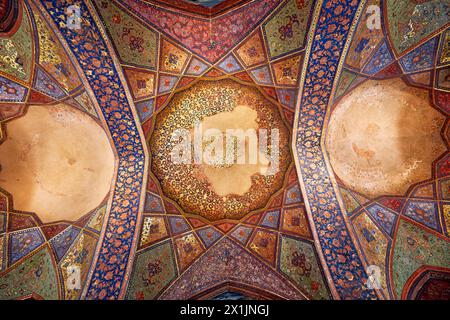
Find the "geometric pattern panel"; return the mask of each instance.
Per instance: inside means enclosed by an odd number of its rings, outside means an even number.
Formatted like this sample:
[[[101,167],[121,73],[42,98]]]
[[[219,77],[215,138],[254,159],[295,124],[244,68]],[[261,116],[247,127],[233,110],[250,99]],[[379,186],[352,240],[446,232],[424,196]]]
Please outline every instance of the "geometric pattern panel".
[[[37,70],[37,74],[35,80],[34,88],[41,92],[42,92],[56,99],[60,99],[64,97],[65,95],[64,91],[60,88],[58,84],[47,75],[44,71],[39,68]]]
[[[407,216],[435,230],[439,231],[439,228],[437,218],[437,207],[434,202],[416,201],[411,200],[407,205],[406,209],[404,213]]]
[[[320,269],[313,245],[303,241],[288,237],[282,237],[280,250],[281,254],[280,261],[280,270],[295,282],[300,288],[304,290],[315,300],[324,299],[330,299],[331,296],[329,292],[323,275]]]
[[[367,208],[367,210],[369,214],[382,228],[387,234],[392,235],[394,224],[395,224],[396,216],[392,211],[388,210],[381,206],[377,204],[375,204]]]
[[[268,263],[273,265],[275,263],[276,255],[277,235],[274,233],[261,230],[257,230],[254,235],[253,239],[249,243],[248,247],[259,256]]]
[[[190,230],[190,228],[185,219],[181,217],[170,217],[168,218],[170,227],[172,232],[172,234],[180,234]]]
[[[104,23],[108,30],[109,34],[116,45],[121,60],[126,63],[138,66],[146,67],[150,69],[155,69],[157,62],[158,41],[157,34],[149,28],[145,27],[131,16],[127,14],[111,1],[107,1],[93,0],[96,5]]]
[[[448,4],[446,1],[434,0],[430,1],[398,0],[387,0],[385,3],[387,14],[387,24],[389,28],[389,32],[395,49],[399,54],[415,45],[438,29],[448,23]]]
[[[232,232],[231,231],[230,236],[234,238],[234,239],[238,241],[243,245],[245,245],[252,232],[253,229],[249,227],[243,226],[241,226],[237,228]]]
[[[178,42],[194,53],[200,56],[209,62],[214,63],[218,61],[230,50],[241,41],[251,32],[262,19],[272,12],[275,6],[279,4],[280,0],[263,0],[251,2],[233,11],[228,14],[220,15],[212,19],[206,19],[194,16],[188,17],[184,15],[180,15],[173,11],[159,9],[158,7],[150,3],[136,0],[130,0],[126,2],[128,7],[143,20],[165,35],[171,37]]]
[[[43,247],[40,251],[31,256],[19,266],[11,270],[4,276],[0,278],[0,299],[2,300],[19,298],[35,293],[45,299],[54,300],[59,298],[57,282],[58,284],[58,276],[56,271],[54,268],[52,259],[47,247]]]
[[[218,67],[222,70],[228,73],[233,73],[242,70],[242,68],[239,63],[233,55],[229,55],[220,63],[219,63]]]
[[[390,63],[393,59],[391,52],[390,52],[386,41],[384,41],[379,47],[372,58],[369,62],[364,68],[362,72],[366,74],[373,75],[377,73]]]
[[[383,31],[380,25],[378,28],[379,18],[380,20],[383,12],[378,12],[376,8],[380,8],[380,0],[368,0],[364,9],[366,16],[362,18],[356,30],[346,57],[346,64],[355,69],[360,70],[361,68],[367,61],[377,47],[379,43],[383,38]]]
[[[174,279],[177,273],[175,265],[174,255],[170,241],[166,241],[147,250],[139,254],[136,259],[128,288],[127,294],[126,298],[134,300],[154,299],[160,292],[164,288]]]
[[[147,71],[135,69],[128,68],[124,68],[125,74],[127,78],[130,89],[132,93],[134,99],[138,100],[151,97],[155,93],[156,80],[155,74]]]
[[[44,238],[38,228],[29,229],[22,231],[17,232],[10,234],[9,239],[9,265],[13,264],[23,257],[30,253],[44,243]]]
[[[163,299],[171,300],[176,299],[189,299],[206,289],[223,283],[232,279],[240,284],[258,288],[273,293],[282,298],[286,299],[303,300],[304,296],[301,292],[292,285],[284,280],[279,274],[245,250],[227,238],[223,238],[214,245],[203,255],[179,278],[158,298]],[[212,267],[215,272],[210,272]],[[208,277],[203,276],[209,273]],[[198,281],[191,281],[195,279]]]
[[[0,37],[0,71],[10,75],[18,79],[28,82],[31,76],[32,63],[33,59],[32,54],[32,47],[33,45],[31,28],[29,23],[26,6],[22,4],[23,10],[21,18],[21,23],[17,31],[10,37]]]
[[[52,32],[50,27],[38,12],[38,9],[32,4],[32,10],[34,15],[39,43],[39,64],[67,91],[71,91],[81,85],[81,82],[75,69],[67,54],[57,38]]]
[[[287,233],[291,233],[308,238],[311,238],[311,234],[309,230],[308,221],[306,217],[305,207],[299,207],[297,208],[287,208],[283,210],[282,223],[281,230]]]
[[[270,211],[265,214],[263,219],[261,223],[261,225],[266,227],[274,229],[278,229],[279,226],[280,212],[279,210],[273,210],[275,211]]]
[[[211,227],[203,229],[197,231],[197,233],[200,238],[204,244],[206,248],[207,248],[211,247],[214,243],[218,241],[221,236],[221,233]]]
[[[386,265],[386,260],[388,249],[389,241],[383,233],[367,214],[363,212],[353,220],[353,226],[357,234],[361,247],[364,252],[368,265],[374,265],[379,267],[380,273],[379,283],[386,299],[390,296],[387,284],[388,279],[387,275],[388,271]]]
[[[312,0],[301,1],[289,0],[279,11],[275,13],[271,19],[264,25],[264,31],[269,49],[268,49],[270,57],[273,58],[301,49],[304,45],[305,38],[307,30],[307,26],[313,2]]]
[[[59,262],[63,257],[77,237],[80,231],[79,229],[73,227],[69,227],[61,233],[54,237],[50,242],[56,253],[57,261]]]
[[[140,245],[141,246],[149,245],[167,237],[168,235],[168,231],[163,217],[145,217],[142,226]]]
[[[274,77],[278,85],[285,85],[296,86],[299,79],[299,75],[301,64],[301,56],[296,56],[291,58],[285,59],[272,64],[273,71],[274,73]]]
[[[182,50],[176,46],[166,40],[162,40],[161,47],[160,70],[164,72],[168,72],[181,73],[189,57],[188,53]]]
[[[62,276],[64,299],[69,300],[75,300],[80,298],[83,286],[86,282],[87,276],[95,251],[97,243],[97,239],[84,232],[80,232],[80,234],[62,259],[59,265]],[[80,281],[82,285],[77,290],[76,286],[72,287],[69,287],[70,279],[74,271],[73,266],[78,267],[80,272]]]
[[[400,59],[401,64],[407,73],[423,70],[429,69],[433,67],[435,58],[434,54],[436,53],[436,47],[438,43],[438,39],[439,38],[435,37],[417,48],[410,52]]]
[[[263,42],[261,34],[258,30],[255,34],[249,37],[236,51],[237,56],[241,59],[246,67],[251,67],[262,63],[266,61],[266,56]]]
[[[25,97],[26,97],[27,89],[24,87],[6,78],[0,76],[0,101],[7,102],[19,102],[24,101]]]
[[[394,291],[399,299],[403,289],[409,277],[420,267],[426,265],[448,268],[450,264],[450,243],[438,236],[427,232],[423,229],[416,226],[402,219],[399,225],[392,259]]]

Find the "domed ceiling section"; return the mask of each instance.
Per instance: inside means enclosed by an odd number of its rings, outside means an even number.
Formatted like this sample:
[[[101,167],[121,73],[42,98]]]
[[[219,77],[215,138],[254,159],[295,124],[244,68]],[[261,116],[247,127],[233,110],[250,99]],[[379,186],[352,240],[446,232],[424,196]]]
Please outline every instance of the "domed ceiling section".
[[[429,94],[427,90],[408,87],[400,78],[381,81],[377,80],[371,80],[364,82],[342,98],[335,108],[329,124],[327,136],[327,148],[330,155],[330,162],[337,175],[343,183],[360,194],[372,198],[383,195],[397,195],[406,193],[411,185],[431,178],[432,174],[431,166],[434,160],[443,154],[447,149],[445,141],[441,136],[445,121],[445,116],[433,108],[429,100]]]
[[[0,30],[0,95],[1,149],[15,140],[14,126],[30,118],[37,109],[47,114],[62,108],[67,111],[54,121],[86,119],[72,131],[73,145],[66,140],[53,158],[64,159],[54,170],[70,166],[89,171],[87,180],[80,184],[83,195],[103,199],[78,217],[60,207],[62,221],[44,220],[49,211],[15,208],[21,203],[7,187],[0,189],[0,298],[89,299],[221,299],[237,295],[261,299],[404,299],[436,297],[448,286],[450,213],[448,143],[450,36],[447,5],[441,1],[331,1],[296,0],[224,1],[146,0],[80,1],[74,29],[68,28],[66,8],[73,4],[72,0],[21,1],[12,28]],[[182,167],[168,167],[163,141],[179,125],[187,121],[189,136],[196,123],[222,132],[228,128],[260,129],[266,118],[283,132],[281,150],[286,154],[277,179],[268,182],[264,190],[254,187],[268,163],[257,166],[200,165],[186,173]],[[69,290],[66,279],[74,263],[81,268],[80,289]],[[98,178],[99,167],[110,165],[111,150],[115,164],[111,180]],[[228,198],[239,199],[241,207],[231,213],[224,209]],[[215,104],[220,89],[240,92]],[[87,150],[65,154],[66,146],[85,144]],[[110,190],[105,195],[95,184],[110,181]],[[32,145],[38,140],[24,134],[24,145]],[[30,272],[38,265],[42,272],[37,276]],[[82,132],[97,138],[82,140]],[[378,274],[379,284],[367,282]],[[203,208],[220,203],[212,211]],[[72,171],[67,178],[82,175]],[[31,128],[45,129],[36,122]],[[111,149],[106,152],[105,136]],[[200,147],[208,151],[208,142]],[[24,278],[21,269],[31,277]]]
[[[185,212],[199,215],[211,221],[226,219],[240,219],[252,211],[264,208],[271,197],[281,189],[288,169],[291,164],[291,157],[289,147],[289,133],[275,105],[265,99],[263,95],[254,89],[232,81],[220,80],[219,81],[199,82],[185,91],[176,94],[165,109],[157,117],[149,148],[152,155],[152,170],[161,183],[162,189],[167,196],[178,203]],[[180,162],[174,161],[174,151],[179,148],[180,153]],[[181,142],[173,138],[177,133],[186,133]],[[263,148],[255,147],[263,144],[262,133],[266,134],[266,144]],[[272,146],[272,154],[266,152]],[[198,152],[197,143],[202,147]]]
[[[444,76],[449,70],[449,46],[450,34],[445,12],[449,11],[448,5],[441,1],[385,1],[380,11],[380,1],[372,0],[366,4],[367,19],[361,19],[354,34],[337,84],[326,131],[326,149],[348,219],[351,223],[360,248],[364,252],[366,265],[376,265],[381,277],[380,286],[385,298],[416,298],[418,287],[415,277],[420,278],[434,272],[439,279],[444,279],[448,273],[450,258],[448,254],[450,222],[447,192],[449,131],[448,125],[449,103],[449,89]],[[446,280],[427,281],[423,280],[421,286],[433,286],[437,290]],[[438,276],[439,271],[442,267],[444,272]],[[383,25],[376,21],[387,21]]]
[[[66,104],[57,104],[50,107],[39,105],[31,105],[27,107],[26,114],[17,119],[11,120],[5,126],[7,137],[0,146],[0,187],[12,195],[15,209],[36,213],[41,221],[46,223],[61,220],[74,221],[94,209],[103,202],[109,191],[114,169],[114,156],[107,136],[99,124],[94,121],[88,114]]]
[[[89,266],[92,261],[106,211],[106,205],[115,169],[115,156],[104,123],[98,115],[89,93],[85,89],[82,79],[59,37],[36,4],[30,1],[5,1],[18,11],[10,29],[2,29],[0,35],[0,240],[0,295],[3,300],[28,296],[47,299],[78,299],[82,290],[71,290],[59,280],[67,279],[70,266],[77,264],[80,268],[81,281],[86,281]],[[39,268],[40,273],[34,273],[35,268]],[[23,273],[36,275],[24,277]]]
[[[111,24],[107,19],[109,9],[124,19],[125,15],[140,18],[135,21],[136,29],[142,23],[149,32],[158,34],[159,62],[156,67],[145,67],[136,60],[127,62],[121,57],[124,72],[137,108],[150,151],[150,163],[146,199],[135,264],[126,295],[127,299],[165,299],[199,297],[211,290],[220,290],[224,280],[231,286],[233,282],[260,297],[331,298],[313,242],[305,209],[289,146],[307,31],[307,24],[313,6],[313,2],[281,1],[251,2],[218,16],[207,19],[196,16],[180,16],[173,11],[161,10],[158,2],[112,2],[106,7],[96,2],[105,25]],[[268,181],[258,172],[266,166],[242,165],[207,165],[179,167],[170,163],[170,157],[167,153],[172,131],[180,127],[192,130],[199,120],[204,129],[215,128],[223,132],[227,129],[255,129],[275,127],[279,129],[281,145],[280,172]],[[279,31],[289,13],[296,19],[293,30]],[[224,266],[221,257],[231,251],[230,262],[234,267]],[[161,272],[151,275],[147,266],[162,265]],[[116,46],[120,41],[108,26],[108,31]],[[214,276],[210,267],[213,257],[216,271]],[[249,273],[250,265],[262,272]],[[192,277],[203,280],[194,283],[189,281]],[[154,286],[146,286],[144,281],[153,282]],[[298,256],[298,260],[291,259],[292,255]],[[164,17],[155,20],[155,15]],[[180,27],[171,28],[173,23]]]

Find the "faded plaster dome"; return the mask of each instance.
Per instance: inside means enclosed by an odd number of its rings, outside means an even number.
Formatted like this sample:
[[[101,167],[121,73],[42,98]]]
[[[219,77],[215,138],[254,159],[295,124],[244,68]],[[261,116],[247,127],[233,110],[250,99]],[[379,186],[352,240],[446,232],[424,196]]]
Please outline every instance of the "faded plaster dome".
[[[100,125],[85,113],[65,104],[60,104],[51,106],[30,106],[25,115],[6,124],[7,139],[0,145],[0,187],[12,194],[14,202],[14,209],[24,211],[35,212],[44,223],[62,220],[74,221],[94,209],[102,203],[109,191],[114,171],[114,156],[107,135]]]
[[[403,195],[412,184],[431,178],[433,161],[446,151],[446,147],[440,135],[441,130],[446,118],[431,106],[427,91],[407,86],[401,79],[379,81],[367,81],[355,89],[338,103],[331,116],[326,137],[326,145],[332,167],[339,178],[349,187],[360,193],[370,197],[375,197],[383,195]]]

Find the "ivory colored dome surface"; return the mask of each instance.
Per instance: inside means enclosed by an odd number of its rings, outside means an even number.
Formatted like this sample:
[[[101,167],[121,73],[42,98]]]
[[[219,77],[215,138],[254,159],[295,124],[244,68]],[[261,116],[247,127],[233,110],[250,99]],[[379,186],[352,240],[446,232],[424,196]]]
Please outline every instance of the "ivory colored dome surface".
[[[331,115],[326,140],[326,144],[331,164],[336,174],[346,185],[354,190],[371,197],[383,195],[403,195],[412,184],[431,178],[432,162],[447,149],[440,135],[440,131],[446,118],[433,108],[430,103],[427,91],[407,86],[401,79],[380,81],[368,81],[355,89],[340,101]]]
[[[114,171],[114,155],[106,134],[99,124],[86,114],[70,106],[63,104],[52,106],[30,106],[25,115],[6,124],[7,139],[0,145],[0,187],[12,194],[15,209],[36,213],[44,223],[62,220],[75,220],[97,207],[103,201],[109,190]]]
[[[249,191],[252,185],[252,176],[268,170],[270,161],[261,151],[258,155],[259,162],[255,164],[250,164],[248,160],[249,158],[249,146],[246,142],[245,149],[246,163],[240,165],[222,166],[217,167],[205,164],[200,165],[199,175],[200,177],[204,175],[212,190],[220,196],[227,196],[233,194],[242,196]],[[228,129],[245,131],[249,129],[258,130],[257,117],[257,112],[251,108],[247,106],[238,105],[232,112],[223,112],[209,117],[205,117],[201,123],[204,132],[209,129],[218,129],[224,133]],[[224,157],[227,155],[225,151]]]

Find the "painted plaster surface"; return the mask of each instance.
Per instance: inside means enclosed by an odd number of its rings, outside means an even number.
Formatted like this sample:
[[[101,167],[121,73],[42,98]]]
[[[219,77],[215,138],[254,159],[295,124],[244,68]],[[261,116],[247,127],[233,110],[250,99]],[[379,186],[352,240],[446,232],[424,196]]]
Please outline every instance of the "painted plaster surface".
[[[440,130],[446,118],[431,107],[427,91],[408,87],[400,79],[379,81],[368,81],[343,98],[334,111],[331,117],[327,134],[327,146],[332,166],[338,177],[350,188],[368,196],[404,194],[410,185],[431,177],[431,163],[447,149],[440,135]]]
[[[251,177],[256,174],[267,172],[270,160],[262,153],[258,153],[258,163],[254,164],[249,164],[250,153],[249,142],[247,138],[245,141],[245,147],[240,152],[244,152],[246,163],[231,165],[210,165],[204,164],[200,166],[199,176],[205,176],[213,191],[220,196],[225,196],[235,194],[241,196],[248,192],[252,184]],[[249,129],[258,130],[257,120],[257,112],[248,106],[242,105],[238,105],[232,112],[223,112],[219,114],[205,118],[202,122],[203,131],[210,129],[219,129],[224,135],[227,129],[239,130],[240,129],[246,131]],[[242,156],[234,151],[230,156],[237,157]],[[225,157],[228,156],[226,149],[223,155],[223,162],[225,162]]]
[[[43,220],[48,211],[18,212],[21,197],[0,190],[0,298],[40,297],[47,299],[203,299],[228,296],[234,289],[245,297],[296,299],[448,299],[448,238],[450,227],[450,157],[447,151],[450,128],[442,116],[449,113],[449,50],[448,6],[445,1],[387,0],[350,1],[276,0],[244,1],[228,0],[210,9],[181,0],[92,0],[19,1],[19,19],[4,31],[0,22],[0,113],[2,143],[11,143],[10,125],[26,119],[29,105],[52,109],[61,100],[94,118],[108,132],[117,157],[116,172],[107,178],[114,187],[82,217],[74,222]],[[267,166],[196,165],[192,171],[167,166],[167,147],[164,141],[155,148],[152,138],[159,132],[166,139],[178,125],[191,130],[194,122],[201,122],[204,128],[263,128],[286,127],[286,137],[281,139],[284,156],[280,175],[272,180],[257,172]],[[26,163],[31,171],[41,160],[48,163],[44,177],[29,172],[30,181],[45,187],[61,168],[68,190],[86,177],[83,194],[93,196],[101,184],[58,153],[82,143],[77,160],[88,157],[97,164],[106,161],[98,148],[90,148],[79,130],[73,130],[76,139],[62,131],[58,139],[56,156],[49,157],[49,138],[38,145],[48,149]],[[67,8],[74,3],[80,7],[81,29],[67,28]],[[380,289],[376,292],[368,287],[368,264],[380,267]],[[81,289],[72,291],[67,285],[73,264],[81,268]],[[65,199],[55,219],[71,219],[66,213],[77,206]],[[54,188],[51,195],[43,196],[41,206],[50,206],[62,188]],[[181,115],[172,111],[180,96],[188,92]],[[329,157],[324,156],[326,132],[333,133]],[[30,150],[37,137],[28,131],[20,135],[22,140],[31,135]],[[26,129],[47,125],[39,119]],[[203,91],[196,96],[191,91],[206,84]],[[8,15],[4,7],[0,6],[0,17]],[[433,270],[420,274],[425,264]],[[290,144],[291,131],[296,145]]]
[[[60,220],[75,220],[98,206],[103,200],[109,191],[114,169],[114,156],[106,134],[100,126],[90,117],[85,113],[64,104],[60,104],[53,106],[30,106],[25,116],[16,119],[6,124],[7,139],[0,145],[0,187],[6,190],[13,195],[15,209],[36,213],[43,222],[48,222]]]
[[[255,89],[230,80],[203,81],[176,95],[166,108],[157,116],[155,128],[150,141],[150,147],[152,155],[152,171],[160,181],[162,189],[167,196],[178,203],[188,213],[197,214],[213,221],[226,218],[233,219],[241,218],[250,212],[264,207],[272,194],[281,188],[286,171],[291,159],[288,148],[288,131],[283,122],[275,105],[266,100],[260,92]],[[216,138],[200,137],[198,143],[200,152],[196,152],[194,131],[197,124],[203,124],[202,130],[215,129],[225,137],[226,129],[247,131],[254,128],[256,151],[248,138],[240,139],[247,145],[239,151],[237,147],[238,141],[232,141],[234,148],[228,148],[231,152],[230,157],[236,159],[231,164],[226,163],[227,149],[225,144],[227,139],[223,139],[224,150],[222,159],[207,162],[204,155],[215,155],[218,148]],[[271,174],[267,173],[268,160],[259,147],[259,130],[265,129],[268,135],[267,139],[270,146],[272,128],[277,128],[279,133],[279,168]],[[173,138],[177,130],[188,130],[193,138],[182,142]],[[250,162],[250,150],[254,150],[258,157],[256,165]],[[176,163],[171,160],[174,153],[187,162]],[[239,152],[245,152],[245,164],[238,163]]]

